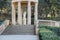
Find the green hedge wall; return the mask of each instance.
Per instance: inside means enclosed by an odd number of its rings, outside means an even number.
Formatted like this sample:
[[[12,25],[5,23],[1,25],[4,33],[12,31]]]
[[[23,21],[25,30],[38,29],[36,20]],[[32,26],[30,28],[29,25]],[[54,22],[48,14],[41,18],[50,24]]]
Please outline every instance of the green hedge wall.
[[[50,26],[39,26],[39,35],[41,35],[39,36],[41,38],[41,40],[60,40],[60,30],[59,30],[60,28],[57,27],[50,27]],[[41,36],[41,37],[40,36]]]

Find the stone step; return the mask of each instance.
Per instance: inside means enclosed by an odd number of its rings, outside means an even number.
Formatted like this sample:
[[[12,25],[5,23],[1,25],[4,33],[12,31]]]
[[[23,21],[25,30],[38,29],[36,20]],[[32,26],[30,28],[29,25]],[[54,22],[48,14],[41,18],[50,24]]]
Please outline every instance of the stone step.
[[[2,34],[3,35],[34,35],[34,26],[32,25],[9,25]]]
[[[39,40],[38,36],[34,35],[0,35],[0,40]]]

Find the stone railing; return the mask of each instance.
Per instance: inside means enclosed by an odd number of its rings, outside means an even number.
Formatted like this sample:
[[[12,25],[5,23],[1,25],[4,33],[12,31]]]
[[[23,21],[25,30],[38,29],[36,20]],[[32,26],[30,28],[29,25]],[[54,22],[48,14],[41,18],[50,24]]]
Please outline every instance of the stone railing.
[[[2,33],[9,24],[9,20],[5,20],[2,24],[1,26],[0,24],[0,35]]]
[[[60,21],[56,21],[50,20],[38,20],[38,24],[44,26],[55,26],[59,27],[60,25]]]

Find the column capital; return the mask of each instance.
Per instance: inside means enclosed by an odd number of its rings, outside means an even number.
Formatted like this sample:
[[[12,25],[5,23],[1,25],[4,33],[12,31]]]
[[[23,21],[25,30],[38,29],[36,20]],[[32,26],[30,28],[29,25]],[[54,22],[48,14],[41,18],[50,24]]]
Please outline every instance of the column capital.
[[[29,1],[31,0],[27,0]]]
[[[14,5],[12,1],[11,3],[12,7]]]
[[[19,3],[21,0],[18,0]]]
[[[38,3],[35,3],[35,12],[39,13],[38,12]]]
[[[34,0],[37,2],[38,4],[38,0]]]
[[[13,2],[10,3],[13,4]]]
[[[29,0],[28,0],[28,2],[32,2]]]
[[[21,1],[18,1],[19,4]]]
[[[38,6],[38,3],[36,1],[35,6]]]

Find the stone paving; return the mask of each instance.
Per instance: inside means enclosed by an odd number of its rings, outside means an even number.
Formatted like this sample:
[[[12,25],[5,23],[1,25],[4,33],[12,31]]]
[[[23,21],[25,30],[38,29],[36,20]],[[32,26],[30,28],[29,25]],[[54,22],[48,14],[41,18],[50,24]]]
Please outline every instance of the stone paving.
[[[38,37],[39,36],[31,35],[7,35],[9,36],[5,35],[1,35],[0,38],[0,40],[39,40]]]

